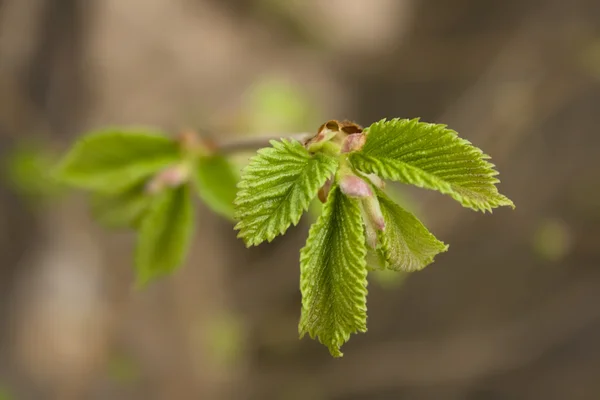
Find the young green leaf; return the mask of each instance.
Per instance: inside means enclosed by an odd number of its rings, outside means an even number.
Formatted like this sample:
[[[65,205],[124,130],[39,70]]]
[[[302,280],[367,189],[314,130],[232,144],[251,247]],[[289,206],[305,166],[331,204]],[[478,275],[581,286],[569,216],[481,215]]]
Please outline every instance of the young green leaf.
[[[494,165],[487,161],[490,157],[466,140],[459,138],[456,132],[442,125],[423,123],[416,119],[394,119],[389,121],[383,120],[372,125],[367,130],[367,140],[362,150],[351,154],[351,161],[355,168],[367,173],[374,173],[385,179],[395,180],[425,188],[436,190],[449,195],[466,207],[481,211],[489,211],[498,206],[514,206],[511,200],[500,194],[495,185],[499,180],[495,177],[498,173],[494,169]]]
[[[32,141],[24,139],[16,143],[15,147],[10,150],[4,159],[0,160],[0,179],[5,180],[19,193],[24,196],[27,200],[37,204],[50,200],[54,200],[65,194],[65,187],[58,182],[51,173],[53,165],[56,163],[56,157],[49,144],[39,139]]]
[[[189,185],[183,185],[176,188],[164,190],[158,194],[144,216],[140,225],[138,241],[136,251],[136,266],[139,285],[147,284],[153,278],[168,274],[182,264],[188,251],[193,232],[194,220],[194,212]]]
[[[434,261],[434,257],[439,253],[447,251],[448,246],[439,240],[412,214],[395,203],[380,190],[377,190],[378,201],[386,223],[385,231],[379,234],[379,246],[378,250],[388,269],[410,272],[420,270]]]
[[[181,157],[178,144],[174,141],[157,133],[151,132],[128,130],[106,130],[82,136],[65,157],[56,171],[58,178],[68,184],[83,189],[106,193],[117,193],[143,178],[156,172],[168,165],[177,162]]]
[[[331,354],[336,357],[342,356],[340,348],[349,338],[352,333],[366,332],[366,308],[367,284],[366,245],[363,224],[358,200],[349,198],[343,195],[337,186],[330,193],[322,214],[310,230],[306,246],[301,251],[301,274],[300,283],[302,295],[302,309],[299,330],[301,337],[307,333],[313,338],[317,337],[321,343],[328,347]]]
[[[312,199],[316,196],[319,189],[336,170],[338,163],[337,159],[321,153],[311,154],[297,141],[284,139],[280,141],[271,141],[272,147],[260,149],[243,170],[235,203],[236,207],[235,217],[239,222],[234,229],[239,230],[238,236],[244,240],[247,246],[257,245],[266,240],[270,242],[278,235],[284,233],[291,224],[297,225],[303,212],[307,210]]]
[[[224,157],[220,155],[214,155],[206,157],[199,157],[195,171],[195,181],[198,194],[203,201],[216,213],[230,219],[233,219],[234,211],[234,202],[237,190],[237,184],[239,180],[239,174],[230,162]]]
[[[101,224],[110,229],[116,229],[137,228],[149,206],[153,197],[145,192],[145,180],[122,192],[115,195],[110,195],[99,193],[94,194],[90,200],[91,212],[94,218]]]

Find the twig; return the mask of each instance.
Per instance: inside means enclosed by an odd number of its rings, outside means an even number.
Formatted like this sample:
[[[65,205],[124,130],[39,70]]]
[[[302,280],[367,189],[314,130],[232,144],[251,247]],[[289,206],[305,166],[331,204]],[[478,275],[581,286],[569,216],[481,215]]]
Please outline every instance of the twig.
[[[310,137],[315,135],[310,133],[295,133],[291,134],[275,134],[266,136],[244,137],[237,137],[221,142],[216,142],[215,147],[223,153],[232,153],[249,150],[250,151],[269,146],[271,140],[279,140],[283,138],[290,139],[294,139],[302,142]]]

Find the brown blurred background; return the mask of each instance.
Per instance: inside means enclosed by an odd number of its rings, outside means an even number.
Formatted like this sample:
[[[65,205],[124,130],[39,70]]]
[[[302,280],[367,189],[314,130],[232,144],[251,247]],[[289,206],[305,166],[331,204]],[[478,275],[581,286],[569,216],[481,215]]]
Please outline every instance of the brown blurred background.
[[[0,399],[335,399],[488,400],[504,399],[600,399],[600,137],[598,131],[600,104],[600,2],[596,0],[302,0],[0,0],[0,158],[5,178],[0,185]],[[154,125],[170,131],[193,126],[221,135],[246,135],[315,130],[324,120],[350,118],[366,126],[379,118],[399,116],[446,123],[493,156],[501,175],[500,190],[516,202],[517,210],[501,209],[488,216],[465,210],[449,198],[431,192],[400,187],[401,193],[438,237],[451,247],[424,271],[408,276],[371,275],[369,290],[369,333],[354,336],[344,348],[344,359],[332,359],[324,347],[308,339],[298,341],[297,326],[300,309],[298,251],[306,237],[310,217],[275,243],[246,251],[229,224],[200,207],[197,238],[188,263],[174,275],[142,291],[132,290],[132,234],[106,232],[93,222],[81,194],[53,196],[28,165],[51,151],[63,151],[81,132],[109,125]]]

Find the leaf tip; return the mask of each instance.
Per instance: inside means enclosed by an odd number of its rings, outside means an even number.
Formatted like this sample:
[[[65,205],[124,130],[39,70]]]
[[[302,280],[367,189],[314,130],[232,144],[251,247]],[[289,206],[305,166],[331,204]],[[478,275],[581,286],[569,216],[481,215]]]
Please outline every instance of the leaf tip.
[[[507,197],[501,194],[496,204],[495,205],[496,207],[507,206],[511,208],[512,210],[516,209],[514,202]],[[491,212],[491,207],[489,211]]]
[[[280,143],[286,143],[288,142],[284,139],[286,138],[280,138],[282,139],[278,140],[273,139],[269,140],[269,144],[273,147],[277,147]]]
[[[237,238],[242,239],[243,242],[246,248],[250,248],[258,245],[257,241],[253,240],[255,239],[251,237],[249,237],[242,232],[239,232],[237,236]]]
[[[340,350],[340,348],[334,345],[330,346],[328,346],[329,351],[332,357],[335,358],[341,358],[343,357],[343,353]]]
[[[504,204],[501,205],[508,206],[513,210],[517,209],[516,208],[516,206],[513,201],[507,198],[505,198],[506,200]]]

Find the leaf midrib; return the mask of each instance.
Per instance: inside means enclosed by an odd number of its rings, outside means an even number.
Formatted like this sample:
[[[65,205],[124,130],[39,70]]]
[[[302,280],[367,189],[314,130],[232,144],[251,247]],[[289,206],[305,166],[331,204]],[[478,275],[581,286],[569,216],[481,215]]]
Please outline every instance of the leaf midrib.
[[[379,161],[383,164],[392,165],[396,165],[396,168],[403,168],[414,171],[421,175],[422,175],[431,180],[438,182],[444,189],[440,188],[439,191],[447,190],[462,196],[463,195],[457,192],[456,188],[472,193],[478,196],[482,196],[478,192],[467,186],[461,184],[448,181],[441,177],[416,166],[412,165],[407,162],[387,157],[377,157],[363,154],[362,156],[373,165],[373,161]],[[481,189],[492,189],[493,184],[489,184],[489,188],[486,181],[485,184]],[[404,183],[413,184],[409,182]],[[373,173],[375,171],[369,171]]]
[[[297,174],[295,178],[290,185],[289,189],[285,193],[283,196],[280,196],[282,199],[273,211],[272,214],[274,216],[278,214],[281,208],[284,204],[288,203],[288,199],[291,194],[297,186],[298,182],[314,160],[314,157],[309,157],[307,162],[302,169],[301,173]],[[254,229],[254,232],[261,232],[265,230],[265,226],[271,221],[272,221],[273,217],[266,219]],[[291,222],[295,227],[298,222],[299,218],[290,218]],[[280,233],[281,230],[278,226],[276,234]],[[301,208],[304,212],[306,207],[302,206]],[[269,238],[270,234],[266,237]],[[300,217],[302,214],[300,212]]]

